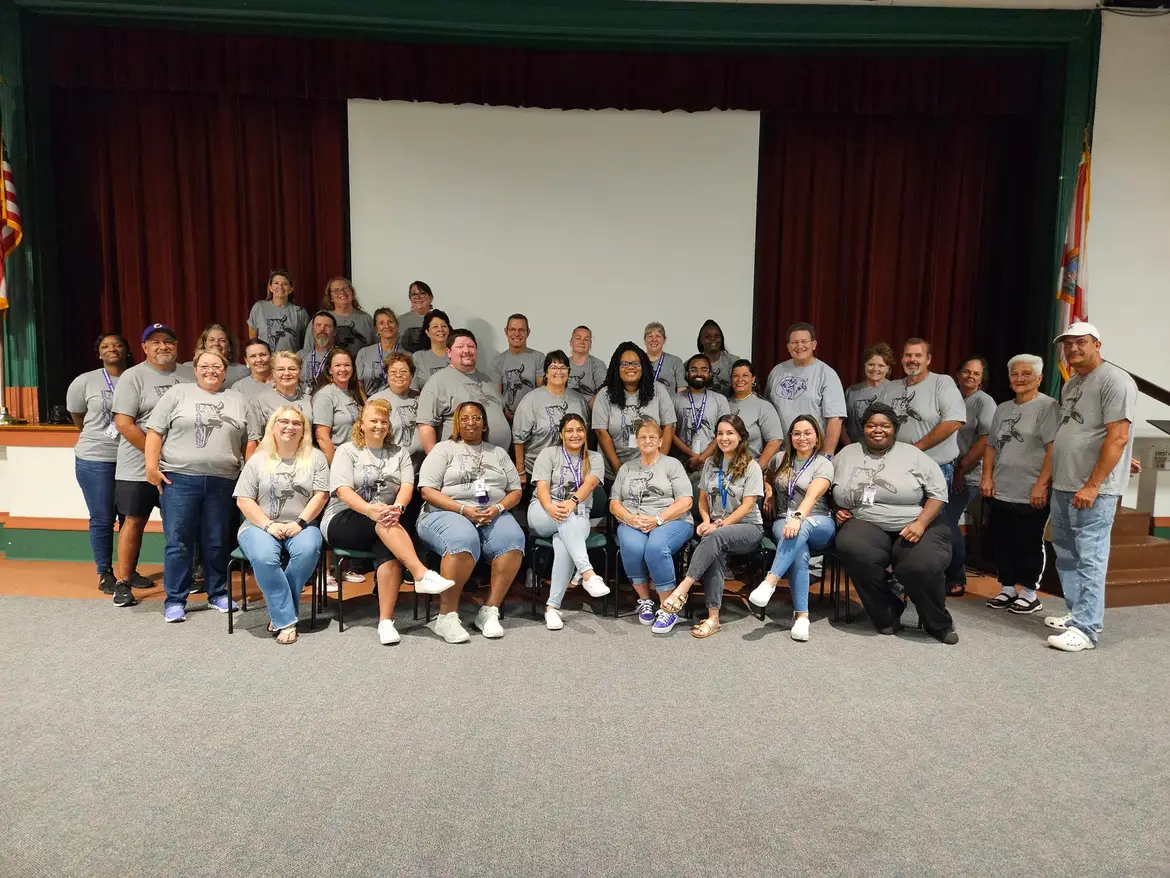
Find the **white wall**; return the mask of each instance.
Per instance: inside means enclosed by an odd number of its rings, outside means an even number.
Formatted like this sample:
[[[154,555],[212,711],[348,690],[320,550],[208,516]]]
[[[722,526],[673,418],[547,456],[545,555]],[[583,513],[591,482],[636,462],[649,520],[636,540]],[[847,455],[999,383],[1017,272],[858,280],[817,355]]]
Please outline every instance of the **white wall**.
[[[1093,144],[1091,211],[1087,247],[1089,317],[1101,332],[1105,357],[1163,387],[1170,388],[1170,359],[1166,355],[1170,334],[1170,272],[1166,264],[1170,226],[1170,16],[1139,18],[1104,13]],[[1170,419],[1170,408],[1139,397],[1137,435],[1157,435],[1144,421],[1150,418]],[[1170,473],[1161,480],[1168,483],[1159,493],[1156,515],[1170,515]]]
[[[449,311],[455,324],[470,326],[490,352],[506,346],[502,330],[508,313],[526,312],[533,330],[529,345],[540,350],[567,349],[572,327],[584,322],[594,330],[594,353],[604,360],[623,339],[641,340],[643,325],[654,319],[667,325],[668,350],[683,356],[693,353],[698,327],[707,316],[720,321],[730,351],[751,355],[759,114],[734,112],[676,113],[603,111],[591,112],[365,101],[349,101],[349,133],[353,278],[363,305],[403,308],[409,281],[422,278],[433,286],[436,306]]]

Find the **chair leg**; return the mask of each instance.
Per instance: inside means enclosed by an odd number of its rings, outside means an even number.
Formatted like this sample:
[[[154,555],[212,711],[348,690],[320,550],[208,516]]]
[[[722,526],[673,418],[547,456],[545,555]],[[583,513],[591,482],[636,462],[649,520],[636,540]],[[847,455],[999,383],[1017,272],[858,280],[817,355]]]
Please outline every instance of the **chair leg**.
[[[235,560],[230,560],[227,568],[228,592],[228,634],[234,634],[234,625],[233,618],[234,614],[231,609],[234,591],[234,570]]]
[[[339,562],[338,567],[337,580],[338,584],[337,599],[337,611],[338,627],[339,633],[344,632],[344,617],[343,613],[344,599],[343,591],[344,575],[346,567],[346,561],[343,557]]]
[[[319,574],[320,570],[319,563],[310,578],[310,605],[311,609],[310,630],[315,632],[316,626],[318,589],[321,584]]]
[[[247,587],[247,573],[250,565],[245,562],[240,562],[241,590],[241,609],[244,613],[248,611]]]

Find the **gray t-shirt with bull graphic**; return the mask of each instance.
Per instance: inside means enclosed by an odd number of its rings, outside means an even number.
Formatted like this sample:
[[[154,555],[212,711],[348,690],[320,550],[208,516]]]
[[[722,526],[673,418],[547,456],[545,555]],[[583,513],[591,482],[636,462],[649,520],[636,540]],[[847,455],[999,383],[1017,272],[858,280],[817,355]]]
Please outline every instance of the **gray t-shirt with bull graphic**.
[[[949,498],[949,488],[938,464],[925,453],[909,443],[896,442],[882,455],[871,455],[861,443],[850,444],[840,451],[833,460],[833,498],[836,506],[848,510],[857,519],[868,522],[888,532],[897,532],[918,518],[927,497],[946,503]]]
[[[588,430],[590,412],[584,398],[575,391],[566,390],[559,396],[544,387],[533,390],[523,398],[515,414],[512,431],[513,444],[524,444],[524,461],[526,473],[531,474],[540,453],[548,447],[560,444],[559,426],[562,419],[568,412],[582,416]]]
[[[966,423],[967,411],[963,398],[953,378],[947,375],[932,373],[918,383],[908,386],[905,378],[887,382],[880,388],[878,399],[893,408],[899,419],[898,441],[913,444],[944,421],[957,421],[961,425]],[[959,456],[957,430],[944,441],[924,452],[938,464],[950,463]]]
[[[272,351],[299,351],[302,346],[302,341],[309,324],[307,312],[301,306],[290,303],[279,307],[269,300],[261,300],[252,306],[247,323],[256,332],[258,338],[266,342]]]
[[[330,467],[324,454],[314,447],[307,465],[298,466],[295,459],[285,459],[273,462],[266,455],[256,454],[245,463],[233,492],[234,497],[245,497],[256,502],[273,522],[290,523],[299,518],[315,492],[329,492]],[[255,525],[245,517],[237,533]]]
[[[160,470],[167,473],[236,479],[240,470],[246,433],[247,403],[242,395],[231,389],[211,393],[194,384],[177,384],[164,393],[147,421],[147,428],[163,436]]]
[[[145,431],[150,415],[166,392],[172,387],[184,381],[175,371],[160,371],[146,362],[128,368],[122,375],[115,389],[113,400],[113,413],[132,417],[136,424]],[[115,479],[142,482],[146,481],[144,453],[122,437],[119,441]]]

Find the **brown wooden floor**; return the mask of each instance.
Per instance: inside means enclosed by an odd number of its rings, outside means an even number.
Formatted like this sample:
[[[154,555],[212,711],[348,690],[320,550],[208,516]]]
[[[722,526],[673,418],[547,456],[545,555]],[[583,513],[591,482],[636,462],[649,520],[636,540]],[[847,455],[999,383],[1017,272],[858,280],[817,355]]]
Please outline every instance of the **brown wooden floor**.
[[[61,598],[96,599],[109,600],[109,596],[99,591],[93,565],[87,562],[56,562],[8,560],[0,557],[0,595],[18,595]],[[969,576],[967,598],[977,600],[984,600],[998,593],[1000,587],[993,577]],[[134,591],[139,600],[163,600],[163,590],[161,584],[162,570],[160,566],[142,565],[139,572],[157,582],[153,589]],[[364,584],[346,584],[346,598],[372,593],[372,577],[367,576]],[[248,577],[248,599],[262,597],[253,579]],[[729,581],[727,591],[736,594],[744,588],[743,583]],[[814,594],[818,586],[814,583]]]

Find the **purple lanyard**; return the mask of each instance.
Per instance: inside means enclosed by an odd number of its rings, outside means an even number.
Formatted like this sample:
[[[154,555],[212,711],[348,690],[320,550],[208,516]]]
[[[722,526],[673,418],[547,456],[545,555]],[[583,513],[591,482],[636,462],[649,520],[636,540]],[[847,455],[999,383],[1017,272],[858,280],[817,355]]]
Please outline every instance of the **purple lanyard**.
[[[791,506],[797,483],[803,474],[815,459],[817,455],[813,454],[802,467],[799,472],[790,478],[787,489],[787,497],[789,507]]]
[[[691,413],[694,423],[692,434],[692,438],[697,434],[702,423],[709,398],[709,394],[705,393],[701,407],[697,411],[693,400],[693,394],[688,390],[688,401]]]

